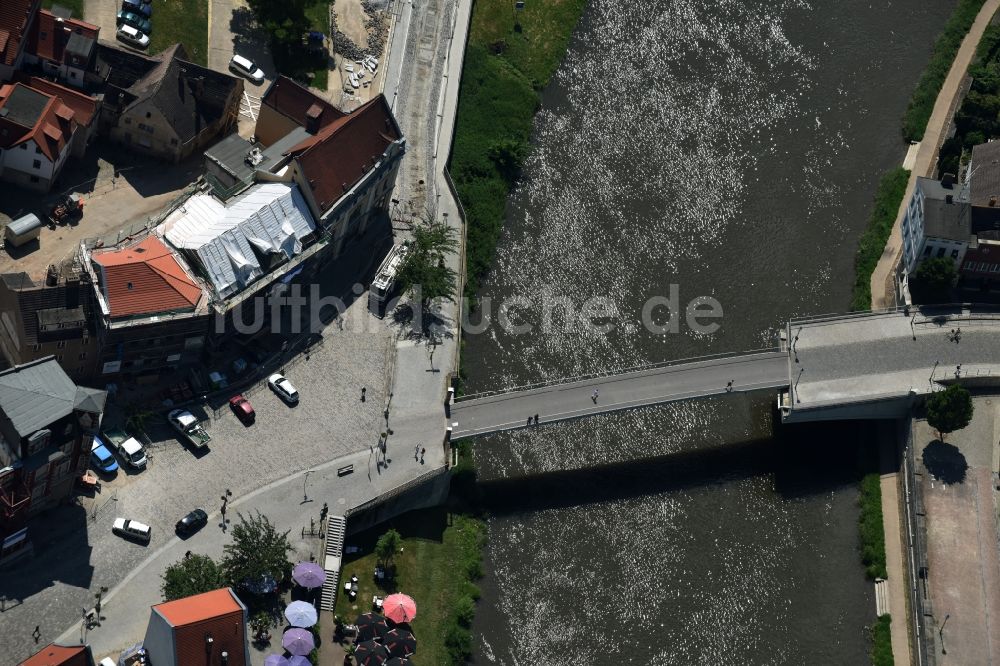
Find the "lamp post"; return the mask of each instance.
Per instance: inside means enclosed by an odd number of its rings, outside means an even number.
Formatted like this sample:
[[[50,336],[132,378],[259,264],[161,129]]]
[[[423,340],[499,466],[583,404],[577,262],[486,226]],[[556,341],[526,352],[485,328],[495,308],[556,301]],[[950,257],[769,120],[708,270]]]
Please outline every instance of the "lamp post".
[[[94,596],[96,600],[95,605],[95,617],[97,626],[101,626],[101,614],[102,600],[103,594],[107,592],[108,588],[105,586],[101,586],[98,591]]]
[[[939,636],[942,650],[942,654],[947,654],[945,644],[943,637],[943,630],[947,622],[950,617],[950,614],[946,614],[945,618],[940,627],[939,628]]]
[[[304,473],[303,492],[303,499],[302,504],[306,503],[310,501],[307,494],[307,487],[308,477],[312,472],[313,474],[314,470],[309,470]]]

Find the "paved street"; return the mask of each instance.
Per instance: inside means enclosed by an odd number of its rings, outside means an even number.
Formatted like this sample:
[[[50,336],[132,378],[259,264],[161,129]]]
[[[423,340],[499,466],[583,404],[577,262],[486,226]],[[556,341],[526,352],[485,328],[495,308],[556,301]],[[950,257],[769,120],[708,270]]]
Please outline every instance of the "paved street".
[[[936,441],[937,435],[925,421],[917,421],[914,435],[919,471],[923,473],[919,482],[927,517],[928,581],[934,617],[927,620],[936,652],[936,663],[941,665],[1000,664],[1000,536],[997,529],[996,478],[997,463],[1000,456],[1000,401],[995,397],[975,398],[975,416],[968,427],[947,436],[944,444]]]
[[[522,391],[499,394],[457,403],[452,410],[451,421],[457,424],[452,437],[458,438],[498,431],[526,427],[528,417],[538,414],[540,424],[649,405],[726,393],[731,380],[734,392],[788,386],[788,358],[786,353],[774,352],[671,365],[635,372],[576,381]],[[598,393],[596,400],[592,397],[596,389]]]
[[[117,28],[116,21],[116,15],[121,3],[116,0],[84,0],[82,20],[100,27],[100,38],[107,42],[115,42],[115,36]]]
[[[208,21],[208,68],[229,73],[228,65],[235,52],[249,59],[263,69],[266,78],[264,82],[258,85],[243,77],[245,90],[248,95],[261,97],[277,74],[270,51],[266,35],[252,24],[252,15],[247,7],[245,0],[209,0]]]

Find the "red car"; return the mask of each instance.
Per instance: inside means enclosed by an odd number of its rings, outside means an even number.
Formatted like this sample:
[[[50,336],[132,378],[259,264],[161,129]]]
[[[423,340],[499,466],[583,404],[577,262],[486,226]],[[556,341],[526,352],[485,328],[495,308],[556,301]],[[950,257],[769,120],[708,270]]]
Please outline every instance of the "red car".
[[[255,418],[255,411],[251,404],[241,393],[230,398],[229,403],[232,410],[241,421],[248,425],[254,422]]]

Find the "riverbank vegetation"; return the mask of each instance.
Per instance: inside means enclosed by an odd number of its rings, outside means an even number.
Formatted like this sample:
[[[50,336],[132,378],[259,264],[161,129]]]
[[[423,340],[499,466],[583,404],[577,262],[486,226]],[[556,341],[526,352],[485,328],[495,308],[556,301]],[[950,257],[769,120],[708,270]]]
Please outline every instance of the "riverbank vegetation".
[[[903,119],[903,136],[906,141],[918,141],[922,139],[938,95],[963,40],[971,27],[985,0],[959,0],[958,4],[935,43],[930,60],[913,94]]]
[[[884,528],[883,524],[882,501],[880,482],[880,477],[878,473],[869,473],[863,477],[860,486],[860,495],[859,499],[860,507],[859,526],[862,562],[865,567],[866,576],[870,579],[887,578]]]
[[[884,251],[905,193],[910,172],[900,167],[887,172],[882,178],[875,196],[873,208],[867,227],[859,241],[855,259],[855,280],[851,305],[851,311],[871,310],[872,298],[871,278],[880,258]]]
[[[418,642],[417,652],[411,659],[417,665],[463,664],[472,654],[471,625],[480,591],[475,583],[482,575],[482,553],[486,537],[486,524],[475,517],[440,507],[406,513],[388,524],[399,533],[398,551],[392,559],[392,578],[384,581],[375,581],[373,572],[380,559],[377,546],[378,539],[389,530],[383,526],[352,536],[351,543],[360,547],[360,555],[346,555],[341,578],[358,577],[360,589],[354,603],[344,594],[338,594],[335,612],[345,623],[351,623],[359,614],[371,610],[372,595],[384,596],[398,590],[409,595],[417,602],[417,615],[411,625]]]
[[[554,0],[527,3],[523,10],[515,10],[510,0],[478,0],[474,6],[465,57],[450,170],[467,217],[466,270],[465,295],[474,298],[478,292],[481,280],[491,268],[504,220],[508,195],[515,185],[529,151],[533,117],[540,104],[539,92],[547,83],[564,56],[569,39],[586,5],[586,0]]]
[[[955,115],[955,135],[944,142],[940,151],[939,166],[941,173],[959,174],[961,167],[967,163],[973,147],[1000,135],[1000,61],[1000,27],[991,24],[986,30],[977,50],[977,55],[969,70],[972,83],[969,91]]]
[[[891,643],[891,616],[887,614],[878,617],[876,621],[870,628],[872,643],[871,660],[872,666],[894,666],[894,661]]]

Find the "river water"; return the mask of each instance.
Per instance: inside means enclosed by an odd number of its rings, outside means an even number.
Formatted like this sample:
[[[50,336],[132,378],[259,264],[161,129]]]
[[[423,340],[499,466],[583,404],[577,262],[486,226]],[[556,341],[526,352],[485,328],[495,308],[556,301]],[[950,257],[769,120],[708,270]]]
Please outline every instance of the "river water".
[[[779,326],[790,317],[846,310],[849,303],[853,255],[880,174],[901,162],[900,117],[953,1],[649,0],[591,0],[535,122],[535,149],[512,201],[494,272],[481,292],[494,316],[501,300],[521,298],[513,320],[532,325],[532,331],[515,335],[496,325],[468,339],[463,358],[474,391],[671,359],[772,346]],[[478,664],[858,664],[866,662],[864,626],[875,618],[871,584],[864,580],[857,553],[856,471],[872,433],[863,423],[777,429],[770,394],[755,394],[629,412],[475,441],[475,453],[491,512],[484,593],[474,629]],[[683,308],[697,297],[713,297],[723,312],[714,331],[680,321],[677,332],[653,333],[643,323],[643,306],[652,296],[671,297]],[[609,331],[581,324],[581,304],[603,298]]]

